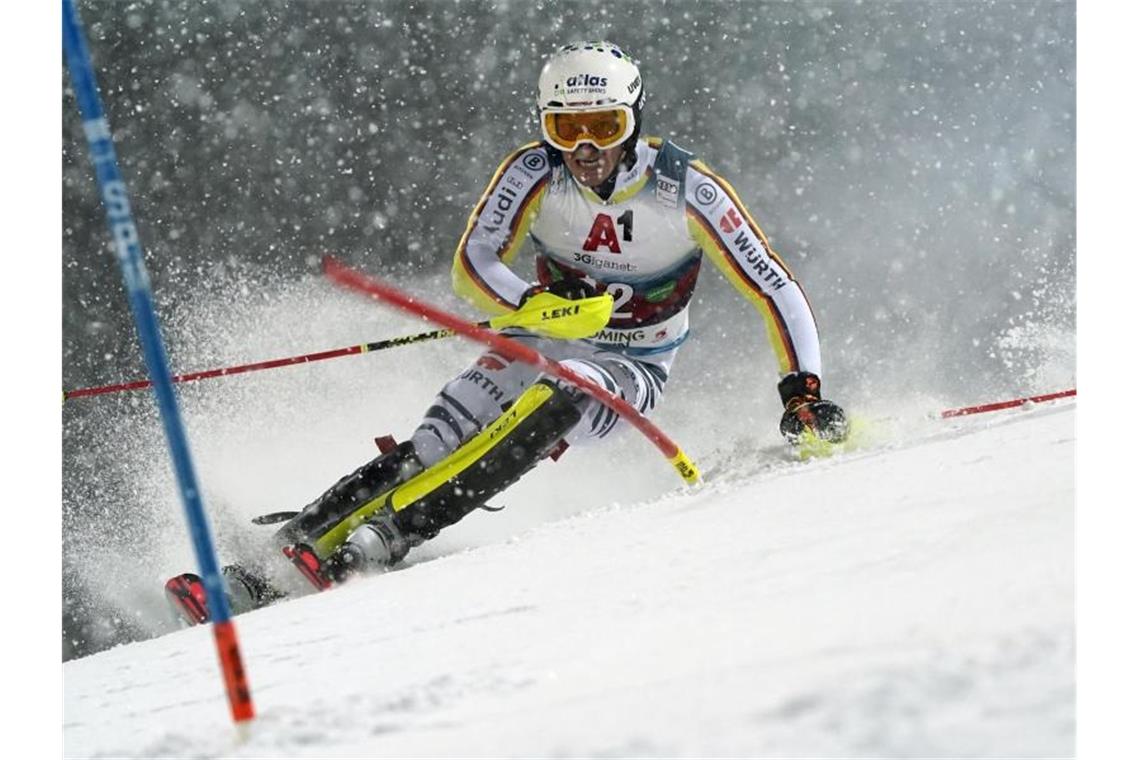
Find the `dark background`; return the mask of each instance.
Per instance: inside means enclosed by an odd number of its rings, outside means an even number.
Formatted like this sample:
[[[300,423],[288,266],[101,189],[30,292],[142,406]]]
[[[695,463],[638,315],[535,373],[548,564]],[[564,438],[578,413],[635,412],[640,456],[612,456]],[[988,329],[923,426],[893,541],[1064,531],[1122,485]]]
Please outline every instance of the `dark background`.
[[[349,330],[358,312],[340,295],[322,296],[315,262],[327,250],[371,273],[385,273],[456,309],[445,275],[466,218],[501,157],[537,136],[532,96],[542,58],[573,38],[610,38],[640,60],[648,94],[645,132],[675,139],[728,178],[803,283],[821,324],[826,388],[850,406],[918,396],[956,405],[1070,386],[1075,366],[1075,11],[1072,2],[689,3],[685,2],[202,2],[79,2],[123,170],[131,195],[175,372],[376,340],[388,333]],[[70,658],[162,631],[150,599],[169,563],[152,561],[180,517],[154,518],[155,502],[170,500],[163,445],[148,398],[137,396],[69,401],[63,410],[64,656]],[[72,388],[144,376],[64,67],[62,74],[63,387]],[[265,386],[196,388],[184,398],[196,436],[210,448],[217,417],[280,439],[313,423],[290,420],[288,410],[343,403],[365,387],[378,393],[375,376],[340,390],[324,378],[319,389],[294,375]],[[708,327],[691,377],[674,381],[689,392],[708,379],[696,370],[714,364],[757,396],[756,427],[773,427],[778,412],[771,369],[753,383],[745,354],[733,325],[759,328],[728,288],[703,282],[695,312]],[[434,389],[448,374],[416,365]]]

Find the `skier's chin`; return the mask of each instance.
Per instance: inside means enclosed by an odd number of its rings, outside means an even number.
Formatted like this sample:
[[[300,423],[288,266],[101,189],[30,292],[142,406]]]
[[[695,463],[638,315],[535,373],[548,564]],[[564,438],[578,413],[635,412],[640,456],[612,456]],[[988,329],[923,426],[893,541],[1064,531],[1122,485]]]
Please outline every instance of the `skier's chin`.
[[[588,156],[582,156],[571,153],[566,154],[565,159],[570,166],[573,175],[581,184],[594,189],[607,181],[617,166],[617,156],[619,149],[614,148],[608,151],[598,151]]]
[[[597,168],[581,168],[575,175],[576,179],[582,184],[591,188],[595,188],[601,185],[608,179],[608,175],[601,166]]]

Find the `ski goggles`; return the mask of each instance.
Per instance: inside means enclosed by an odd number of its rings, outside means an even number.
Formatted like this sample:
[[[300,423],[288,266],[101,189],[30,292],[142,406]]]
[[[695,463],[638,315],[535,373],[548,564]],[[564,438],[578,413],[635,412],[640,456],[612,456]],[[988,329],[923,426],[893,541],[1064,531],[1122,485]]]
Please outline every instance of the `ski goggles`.
[[[621,144],[633,134],[635,121],[632,109],[624,104],[604,109],[588,111],[561,109],[544,109],[541,114],[542,133],[545,140],[554,147],[562,151],[573,151],[580,143],[587,142],[602,150]]]

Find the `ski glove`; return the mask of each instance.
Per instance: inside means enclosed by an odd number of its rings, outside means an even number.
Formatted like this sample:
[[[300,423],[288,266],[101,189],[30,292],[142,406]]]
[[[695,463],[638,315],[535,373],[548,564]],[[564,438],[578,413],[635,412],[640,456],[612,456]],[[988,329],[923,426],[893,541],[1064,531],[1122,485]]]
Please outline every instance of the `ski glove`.
[[[843,409],[836,404],[820,397],[820,380],[814,373],[800,372],[787,375],[778,383],[778,389],[785,408],[779,425],[781,434],[790,443],[799,443],[807,429],[822,439],[830,442],[840,442],[846,439],[850,427]]]
[[[560,297],[570,300],[576,300],[590,297],[596,294],[596,288],[586,281],[578,278],[571,277],[551,282],[547,284],[535,284],[525,290],[519,303],[519,308],[530,298],[539,293],[548,292]]]

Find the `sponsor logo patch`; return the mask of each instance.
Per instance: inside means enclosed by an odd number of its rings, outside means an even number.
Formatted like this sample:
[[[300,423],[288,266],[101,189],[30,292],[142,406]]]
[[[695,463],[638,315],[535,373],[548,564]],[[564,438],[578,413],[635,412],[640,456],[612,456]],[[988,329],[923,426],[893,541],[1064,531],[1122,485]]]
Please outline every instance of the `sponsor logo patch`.
[[[488,440],[494,440],[510,429],[518,419],[518,412],[517,408],[512,407],[510,411],[501,418],[496,425],[488,434]]]
[[[722,217],[719,222],[720,228],[726,233],[731,233],[741,226],[743,222],[739,215],[734,207],[730,207]]]
[[[606,86],[608,82],[608,78],[595,75],[584,74],[580,74],[568,78],[566,81],[566,88],[572,88],[589,87],[602,88]]]
[[[594,340],[610,344],[629,346],[635,342],[640,342],[644,340],[646,336],[645,330],[641,329],[631,330],[603,329],[590,338]]]
[[[535,152],[527,155],[523,160],[523,165],[528,169],[537,172],[545,169],[548,163],[546,156],[539,152]]]
[[[482,226],[489,232],[497,232],[506,220],[507,213],[511,211],[519,197],[518,192],[510,187],[500,186],[493,198],[487,202],[490,209],[490,223]]]
[[[625,272],[633,272],[637,270],[637,266],[626,261],[617,261],[605,259],[600,256],[587,253],[574,252],[573,256],[574,262],[601,269],[612,271]]]
[[[606,214],[599,213],[595,219],[590,232],[582,247],[584,251],[595,252],[603,245],[612,253],[620,254],[621,250],[617,235],[612,218]]]
[[[575,315],[580,312],[580,305],[572,305],[574,306],[562,307],[541,311],[541,320],[545,321],[561,319]]]
[[[478,370],[470,369],[459,377],[462,380],[470,382],[478,386],[494,400],[500,402],[504,401],[505,395],[501,389],[488,377]]]
[[[698,203],[705,206],[711,206],[719,197],[719,192],[712,183],[707,181],[702,183],[696,188],[695,195]]]
[[[677,280],[670,280],[652,288],[645,292],[644,297],[647,302],[654,303],[659,303],[672,295],[676,288]]]
[[[679,203],[679,194],[680,186],[678,182],[663,176],[657,176],[656,181],[656,196],[658,201],[673,208],[677,208]]]
[[[788,284],[774,269],[767,255],[755,246],[745,230],[741,230],[733,240],[733,244],[737,251],[744,256],[745,261],[749,264],[759,279],[771,285],[773,291],[778,290]]]

